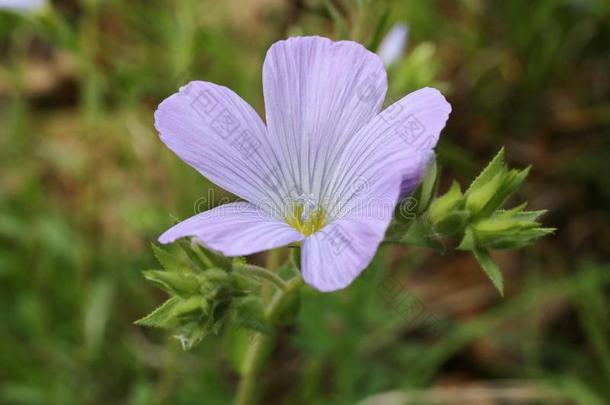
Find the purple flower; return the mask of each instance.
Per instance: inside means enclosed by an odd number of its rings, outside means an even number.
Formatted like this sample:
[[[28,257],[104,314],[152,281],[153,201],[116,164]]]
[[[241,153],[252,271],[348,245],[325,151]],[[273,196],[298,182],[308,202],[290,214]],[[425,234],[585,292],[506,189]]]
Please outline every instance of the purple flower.
[[[370,262],[383,238],[401,194],[412,190],[419,180],[452,108],[438,91],[429,87],[411,93],[381,112],[387,86],[386,73],[380,58],[357,43],[349,41],[334,42],[322,37],[299,37],[277,42],[269,49],[263,65],[263,85],[267,126],[248,104],[230,89],[207,82],[193,81],[162,102],[155,114],[155,125],[164,143],[182,159],[219,186],[240,197],[246,201],[226,204],[194,216],[176,225],[161,235],[160,243],[169,243],[181,237],[195,237],[208,247],[229,256],[246,255],[302,241],[301,267],[304,281],[320,291],[332,291],[348,286]]]
[[[394,25],[381,42],[378,48],[377,52],[386,67],[390,67],[398,61],[405,51],[408,42],[409,30],[407,25],[403,23],[399,23]]]
[[[12,10],[18,12],[23,12],[27,13],[35,12],[40,10],[46,5],[46,0],[0,0],[0,9],[5,9]]]

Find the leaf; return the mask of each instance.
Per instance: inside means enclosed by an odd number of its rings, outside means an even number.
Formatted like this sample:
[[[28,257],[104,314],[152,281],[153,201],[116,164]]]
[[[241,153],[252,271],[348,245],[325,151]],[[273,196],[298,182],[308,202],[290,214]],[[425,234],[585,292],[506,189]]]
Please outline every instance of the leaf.
[[[259,332],[268,334],[273,331],[265,316],[263,305],[259,297],[255,296],[247,296],[236,300],[231,312],[231,321],[241,327]]]
[[[504,296],[503,287],[503,277],[501,272],[499,268],[492,259],[487,250],[477,248],[472,251],[475,257],[492,282],[499,292],[501,296]]]
[[[548,228],[542,227],[536,220],[545,211],[522,211],[527,204],[523,204],[510,210],[497,210],[491,216],[482,219],[473,224],[471,229],[474,241],[476,239],[476,245],[488,249],[514,249],[523,247],[533,243],[537,239],[553,232],[555,228]]]
[[[154,244],[151,244],[154,254],[157,259],[162,266],[166,271],[174,272],[178,272],[191,271],[189,266],[179,258],[175,255],[170,253],[165,250]]]
[[[490,181],[492,178],[501,173],[505,170],[504,152],[504,148],[501,148],[500,150],[492,160],[486,167],[475,179],[471,184],[465,193],[467,194],[471,193]]]
[[[277,275],[286,280],[291,279],[296,276],[300,274],[298,266],[294,259],[294,252],[290,251],[291,257],[282,264],[277,270]],[[290,249],[293,250],[299,250],[297,249]]]
[[[199,278],[194,273],[180,272],[175,272],[155,270],[149,270],[143,272],[145,279],[152,282],[158,287],[172,295],[178,295],[182,297],[188,297],[198,292],[201,285]]]
[[[261,353],[258,364],[264,364],[266,360],[269,356],[273,345],[265,344],[268,337],[267,335],[258,333],[252,330],[246,329],[230,321],[223,333],[223,351],[226,355],[230,366],[238,373],[242,375],[251,370],[247,353],[251,345],[259,345],[259,349]]]
[[[208,335],[211,329],[205,324],[201,324],[196,322],[192,322],[184,326],[179,329],[177,334],[174,335],[174,338],[178,339],[180,343],[183,350],[189,350],[202,341],[204,337]]]
[[[439,237],[430,221],[425,217],[420,217],[412,223],[408,230],[398,241],[401,243],[434,249],[438,254],[444,254],[445,249]]]
[[[202,245],[197,239],[191,239],[190,243],[186,244],[183,243],[183,249],[190,249],[197,258],[198,261],[201,265],[201,269],[204,270],[215,267],[225,269],[227,270],[231,268],[232,259],[211,250]]]
[[[331,18],[335,26],[337,39],[343,39],[347,38],[347,31],[345,19],[344,17],[334,4],[329,0],[323,0],[323,4]]]
[[[461,191],[460,186],[457,182],[453,182],[451,188],[442,196],[434,200],[430,205],[428,215],[436,230],[438,232],[446,236],[450,236],[462,232],[468,220],[469,213],[464,208],[464,199]]]
[[[436,162],[435,156],[429,160],[426,170],[420,185],[413,195],[417,202],[417,213],[422,214],[427,210],[437,191],[440,171]]]
[[[197,296],[184,299],[177,297],[173,297],[169,299],[163,304],[145,317],[135,322],[136,324],[140,325],[167,329],[171,329],[179,327],[195,321],[200,321],[206,314],[209,309],[209,305],[203,297]]]
[[[500,208],[509,196],[519,188],[528,175],[531,168],[530,166],[522,170],[513,169],[507,172],[507,174],[503,177],[501,186],[494,194],[481,213],[482,216],[490,215],[499,208]]]
[[[458,250],[467,251],[471,251],[475,249],[477,244],[471,227],[467,227],[464,233],[464,235],[460,243],[456,248]]]
[[[519,188],[528,175],[531,167],[520,170],[514,169],[509,170],[504,160],[504,149],[501,149],[490,163],[472,183],[465,194],[466,202],[466,207],[471,215],[479,218],[488,216],[501,207],[508,197]]]
[[[181,299],[178,297],[172,297],[166,301],[152,312],[146,316],[134,322],[137,325],[153,327],[162,328],[166,329],[171,327],[169,323],[171,316],[173,310],[177,304]]]
[[[535,242],[535,240],[547,235],[552,234],[555,230],[555,228],[536,227],[519,231],[517,234],[498,235],[490,238],[489,239],[479,244],[490,250],[495,250],[518,249],[530,245]]]
[[[235,284],[233,275],[221,269],[215,268],[210,268],[198,277],[201,283],[201,291],[204,296],[210,299],[221,299],[227,296],[232,296],[235,291]]]
[[[196,238],[183,238],[176,241],[176,242],[189,258],[196,268],[202,271],[210,268],[217,267],[226,269],[230,269],[231,259],[204,247]]]
[[[390,14],[390,10],[386,7],[381,15],[378,19],[373,30],[373,33],[369,42],[367,45],[367,49],[371,50],[372,52],[376,51],[382,39]]]

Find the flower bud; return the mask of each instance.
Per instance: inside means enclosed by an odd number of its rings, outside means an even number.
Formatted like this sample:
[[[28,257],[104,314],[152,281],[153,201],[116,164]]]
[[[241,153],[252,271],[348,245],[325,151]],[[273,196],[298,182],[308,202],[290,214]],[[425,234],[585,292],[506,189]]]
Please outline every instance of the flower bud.
[[[151,270],[144,272],[144,277],[172,295],[178,295],[184,297],[190,296],[198,292],[201,284],[199,280],[195,274],[188,272],[179,272]]]
[[[477,245],[483,247],[490,249],[513,249],[522,247],[530,244],[536,239],[547,234],[553,232],[553,228],[543,228],[535,219],[543,213],[543,211],[522,211],[524,205],[508,211],[498,211],[493,216],[481,220],[472,225],[472,232]]]
[[[529,172],[529,168],[521,170],[513,169],[509,170],[504,160],[504,153],[502,149],[483,171],[473,182],[465,194],[466,198],[466,207],[471,215],[479,218],[488,216],[501,207],[505,200],[520,186],[527,176]]]
[[[431,221],[434,225],[436,230],[441,233],[452,234],[462,229],[467,219],[468,214],[464,209],[464,198],[458,183],[454,182],[448,192],[433,201],[430,206],[428,214]]]
[[[209,310],[210,306],[206,299],[200,296],[195,296],[182,300],[175,305],[172,311],[172,316],[178,318],[191,318],[192,315],[196,319],[200,317],[202,313],[206,314]]]
[[[466,196],[466,207],[472,215],[476,215],[482,213],[498,193],[503,183],[503,173],[498,173],[487,182],[483,184],[479,187],[473,190],[469,190]]]

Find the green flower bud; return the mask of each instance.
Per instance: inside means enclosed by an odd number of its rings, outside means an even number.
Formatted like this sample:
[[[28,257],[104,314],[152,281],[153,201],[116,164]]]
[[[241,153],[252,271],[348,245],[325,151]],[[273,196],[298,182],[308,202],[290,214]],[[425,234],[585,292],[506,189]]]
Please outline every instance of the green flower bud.
[[[485,217],[490,215],[501,206],[508,197],[511,194],[520,186],[527,176],[529,172],[529,168],[522,170],[513,169],[509,170],[504,161],[504,154],[502,149],[492,161],[473,182],[465,194],[466,198],[466,207],[472,216],[477,217]]]
[[[232,276],[224,270],[216,268],[211,268],[204,271],[199,277],[201,284],[201,294],[211,300],[229,298],[233,296],[235,291],[234,290],[235,284]]]
[[[498,173],[490,179],[491,180],[466,194],[466,207],[471,214],[477,215],[483,212],[488,205],[497,194],[502,186],[503,182],[503,173]]]
[[[452,234],[462,230],[468,218],[468,214],[464,209],[464,198],[458,183],[454,182],[448,192],[442,196],[434,200],[431,204],[429,209],[428,216],[438,232],[448,234]]]
[[[535,239],[553,232],[554,229],[540,227],[540,223],[535,220],[545,211],[523,211],[524,205],[514,209],[506,211],[497,211],[493,216],[481,220],[472,225],[472,234],[477,246],[484,247],[488,249],[510,249],[519,248],[531,244]]]
[[[189,298],[181,300],[175,305],[172,311],[172,316],[177,318],[180,317],[185,318],[185,317],[189,318],[193,317],[196,319],[200,318],[202,314],[206,314],[209,312],[210,306],[208,302],[204,297],[200,296],[194,296]]]
[[[201,283],[197,276],[193,273],[189,272],[176,272],[153,270],[143,272],[145,278],[155,284],[160,288],[173,295],[178,295],[182,297],[187,297],[195,294],[200,290]]]
[[[413,196],[417,202],[417,214],[421,214],[427,210],[436,192],[438,181],[438,167],[435,159],[433,156],[426,164],[426,170],[419,186]]]

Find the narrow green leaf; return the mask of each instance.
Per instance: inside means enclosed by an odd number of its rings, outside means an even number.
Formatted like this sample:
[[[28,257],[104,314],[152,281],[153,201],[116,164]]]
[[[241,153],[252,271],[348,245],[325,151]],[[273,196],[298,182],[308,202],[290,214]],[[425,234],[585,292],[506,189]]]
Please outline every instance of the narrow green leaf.
[[[494,210],[490,208],[495,206],[494,200],[497,201],[501,198],[504,199],[499,192],[502,189],[505,175],[502,173],[498,173],[487,182],[483,183],[465,194],[465,201],[466,207],[472,216],[484,216]]]
[[[521,221],[535,221],[540,217],[545,214],[546,214],[547,210],[540,210],[536,211],[522,211],[517,213],[516,217]]]
[[[341,13],[333,3],[332,1],[328,0],[324,0],[323,3],[335,25],[337,39],[347,39],[347,31],[345,19]]]
[[[148,326],[167,329],[171,329],[179,327],[194,321],[200,321],[209,309],[209,305],[203,297],[199,296],[196,296],[185,299],[178,297],[173,297],[169,299],[163,304],[145,317],[135,322],[138,325]]]
[[[189,350],[193,348],[196,344],[200,343],[203,338],[209,334],[210,328],[206,324],[202,324],[197,322],[192,322],[187,324],[180,328],[174,336],[174,338],[178,339],[180,343],[183,350]]]
[[[473,249],[473,254],[494,285],[502,296],[504,295],[503,288],[503,277],[501,272],[499,268],[492,259],[487,250],[481,249]]]
[[[501,173],[505,169],[504,152],[504,148],[501,148],[500,150],[492,160],[470,185],[465,194],[468,194],[479,188],[483,185],[489,182],[492,178]]]
[[[373,33],[370,40],[367,45],[367,49],[371,50],[372,52],[376,51],[382,39],[390,14],[390,10],[386,7],[381,15],[377,21],[373,30]]]
[[[471,227],[467,227],[464,233],[464,235],[460,243],[456,248],[458,250],[467,251],[471,251],[475,249],[476,247],[476,240],[475,240],[473,231]]]
[[[464,198],[458,183],[454,182],[449,190],[442,196],[434,200],[430,205],[428,215],[436,230],[440,233],[447,236],[454,235],[463,231],[463,229],[467,222],[469,215],[468,211],[464,209]]]
[[[172,297],[166,301],[152,312],[146,316],[136,321],[135,320],[135,324],[145,326],[161,328],[165,329],[170,328],[169,321],[171,317],[172,312],[175,307],[181,299],[178,297]]]
[[[439,172],[435,157],[433,157],[428,164],[425,174],[420,185],[414,195],[415,200],[417,201],[417,205],[416,209],[418,214],[422,214],[427,210],[435,195],[438,187]]]
[[[187,264],[175,255],[170,253],[165,250],[154,244],[151,244],[154,254],[157,259],[162,266],[165,270],[173,272],[177,272],[190,271],[188,264]]]
[[[199,291],[201,284],[199,279],[194,273],[162,271],[158,270],[149,270],[143,272],[145,279],[152,282],[160,288],[173,295],[177,295],[185,297],[195,294]]]
[[[260,297],[254,296],[247,296],[236,300],[231,314],[232,322],[244,328],[264,333],[271,333],[273,330],[265,317],[264,310]]]
[[[221,254],[210,250],[205,247],[195,240],[191,240],[190,247],[192,250],[199,258],[204,265],[203,269],[215,267],[229,270],[231,267],[232,259],[224,256]]]
[[[413,222],[407,231],[399,240],[400,243],[429,248],[434,250],[440,254],[444,254],[445,250],[439,236],[435,231],[430,221],[424,217],[420,217],[415,221]]]
[[[479,215],[484,216],[490,215],[495,211],[501,207],[510,195],[516,191],[521,185],[529,174],[531,167],[528,167],[522,170],[512,169],[502,176],[501,185],[494,193],[489,201]]]

